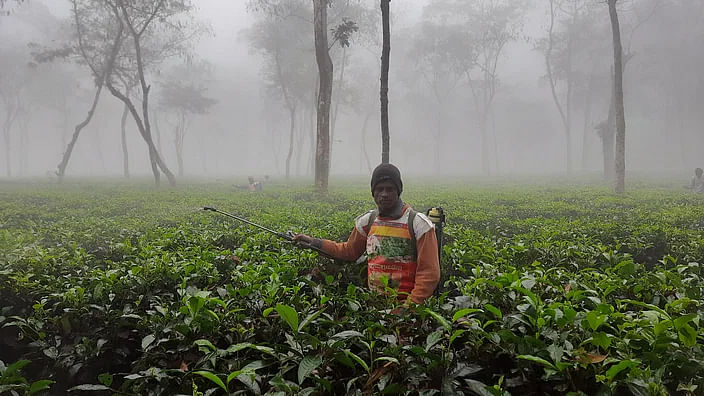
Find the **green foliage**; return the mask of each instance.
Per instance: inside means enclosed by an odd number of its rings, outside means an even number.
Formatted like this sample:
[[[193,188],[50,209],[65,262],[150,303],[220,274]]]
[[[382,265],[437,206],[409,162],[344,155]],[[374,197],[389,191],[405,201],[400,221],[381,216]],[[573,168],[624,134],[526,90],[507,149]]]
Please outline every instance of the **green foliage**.
[[[25,395],[35,395],[48,390],[55,381],[51,380],[38,380],[30,383],[22,374],[22,370],[31,363],[29,360],[19,360],[11,364],[7,365],[0,359],[0,394]]]
[[[403,196],[418,210],[440,204],[450,214],[443,257],[442,295],[397,311],[399,300],[367,290],[359,276],[365,269],[350,263],[338,264],[227,219],[193,210],[206,204],[222,207],[281,231],[291,230],[337,240],[346,240],[355,217],[373,205],[366,189],[344,188],[324,199],[300,188],[270,186],[265,193],[232,192],[219,184],[162,191],[150,188],[85,185],[76,188],[16,186],[0,190],[0,323],[3,333],[0,349],[23,358],[10,365],[0,364],[0,389],[29,394],[40,393],[49,386],[56,393],[99,391],[144,395],[173,394],[481,394],[696,394],[704,388],[704,343],[702,261],[704,254],[704,210],[699,197],[668,191],[636,191],[617,198],[597,188],[474,188],[470,190],[438,186],[427,193],[409,185]]]

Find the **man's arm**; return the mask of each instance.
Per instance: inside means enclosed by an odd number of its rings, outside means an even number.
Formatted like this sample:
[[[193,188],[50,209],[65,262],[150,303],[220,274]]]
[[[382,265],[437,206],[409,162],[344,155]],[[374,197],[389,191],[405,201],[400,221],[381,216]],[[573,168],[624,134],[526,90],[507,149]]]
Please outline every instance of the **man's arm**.
[[[440,267],[439,263],[437,239],[434,230],[430,229],[421,236],[417,241],[417,266],[415,280],[415,286],[411,293],[410,299],[415,303],[421,304],[429,297],[433,294],[440,280]]]
[[[337,259],[347,261],[355,261],[366,251],[366,236],[362,235],[355,227],[349,237],[347,242],[340,243],[329,240],[320,240],[320,246],[322,250]]]
[[[294,237],[294,241],[299,241],[313,246],[321,250],[336,259],[347,261],[354,261],[358,259],[366,249],[366,236],[360,233],[356,226],[349,237],[347,242],[339,243],[329,240],[313,238],[303,234],[299,234]]]

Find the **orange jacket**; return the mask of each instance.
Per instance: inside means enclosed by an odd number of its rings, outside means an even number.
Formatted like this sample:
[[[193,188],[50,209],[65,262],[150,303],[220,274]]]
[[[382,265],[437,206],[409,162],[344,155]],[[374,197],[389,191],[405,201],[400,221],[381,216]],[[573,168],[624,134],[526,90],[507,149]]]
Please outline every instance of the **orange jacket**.
[[[423,303],[428,297],[432,295],[440,279],[440,270],[436,235],[432,223],[423,213],[417,213],[414,223],[414,231],[416,235],[417,263],[415,274],[415,283],[410,294],[410,300],[418,304]],[[369,220],[369,214],[359,216],[352,232],[347,241],[340,243],[328,240],[322,240],[322,250],[337,259],[348,261],[355,261],[367,250],[369,229],[366,228]],[[392,219],[379,216],[375,222],[380,221],[397,221],[407,216],[407,212],[410,207],[406,204],[402,211],[402,216],[398,219]]]

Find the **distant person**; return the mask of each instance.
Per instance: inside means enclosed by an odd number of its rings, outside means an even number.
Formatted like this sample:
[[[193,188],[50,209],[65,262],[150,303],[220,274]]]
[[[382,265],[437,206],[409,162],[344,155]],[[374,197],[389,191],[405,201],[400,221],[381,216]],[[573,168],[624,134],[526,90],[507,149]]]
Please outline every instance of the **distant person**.
[[[297,234],[294,239],[317,247],[334,258],[347,261],[355,261],[366,251],[368,259],[368,288],[384,292],[384,278],[388,286],[397,290],[400,300],[420,304],[433,294],[440,280],[440,271],[437,242],[433,224],[424,214],[416,212],[400,199],[403,188],[400,172],[393,164],[381,164],[373,172],[371,179],[371,191],[378,209],[365,213],[357,218],[351,234],[346,242],[342,243],[314,238],[304,234]]]
[[[255,191],[255,182],[253,177],[251,176],[249,176],[248,179],[248,188],[251,192]]]
[[[704,193],[704,176],[703,178],[704,170],[701,168],[695,168],[695,175],[691,177],[691,182],[688,188],[697,193]]]
[[[249,191],[254,192],[261,192],[262,190],[262,186],[261,182],[255,181],[255,179],[251,176],[249,176],[248,179],[249,184],[248,187]]]

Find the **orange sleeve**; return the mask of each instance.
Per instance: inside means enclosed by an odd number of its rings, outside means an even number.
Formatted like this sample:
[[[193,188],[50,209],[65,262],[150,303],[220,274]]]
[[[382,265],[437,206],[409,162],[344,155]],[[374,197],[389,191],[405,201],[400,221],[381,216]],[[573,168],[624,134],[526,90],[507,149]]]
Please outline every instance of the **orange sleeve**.
[[[431,229],[422,236],[417,242],[417,266],[415,280],[415,285],[411,293],[410,299],[415,303],[421,304],[429,297],[433,294],[440,280],[440,270],[437,241],[435,232]]]
[[[359,232],[355,226],[347,242],[339,243],[328,240],[321,240],[322,244],[321,247],[324,252],[329,254],[336,259],[347,261],[355,261],[366,251],[366,237]]]

